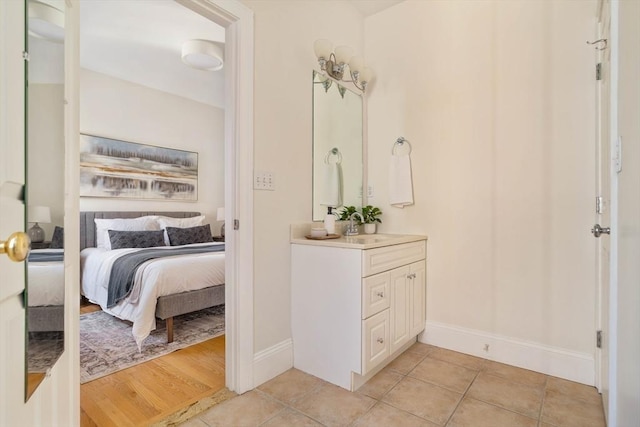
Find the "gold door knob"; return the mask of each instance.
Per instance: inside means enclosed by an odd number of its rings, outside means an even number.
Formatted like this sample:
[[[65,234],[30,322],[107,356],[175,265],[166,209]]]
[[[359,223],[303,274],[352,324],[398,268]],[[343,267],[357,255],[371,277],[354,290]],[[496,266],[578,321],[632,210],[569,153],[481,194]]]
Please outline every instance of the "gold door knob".
[[[23,232],[16,232],[11,234],[6,241],[0,241],[0,254],[6,254],[12,261],[19,262],[24,261],[28,256],[30,249],[30,240],[27,234]]]

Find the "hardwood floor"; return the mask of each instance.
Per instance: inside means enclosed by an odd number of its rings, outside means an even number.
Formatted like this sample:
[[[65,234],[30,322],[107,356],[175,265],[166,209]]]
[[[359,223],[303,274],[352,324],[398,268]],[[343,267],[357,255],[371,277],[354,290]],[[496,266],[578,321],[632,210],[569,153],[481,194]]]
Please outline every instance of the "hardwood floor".
[[[225,336],[220,336],[192,346],[81,385],[81,427],[100,426],[147,426],[158,422],[204,398],[214,395],[225,387]]]

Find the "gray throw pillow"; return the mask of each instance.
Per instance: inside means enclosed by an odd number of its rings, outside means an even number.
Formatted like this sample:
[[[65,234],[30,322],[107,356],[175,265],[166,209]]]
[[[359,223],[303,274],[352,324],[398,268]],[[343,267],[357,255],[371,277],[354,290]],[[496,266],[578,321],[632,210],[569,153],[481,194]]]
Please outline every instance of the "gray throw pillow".
[[[63,249],[64,247],[64,231],[63,227],[55,226],[51,242],[50,248],[53,249]]]
[[[108,230],[111,245],[111,249],[132,248],[145,248],[161,246],[165,246],[164,239],[164,230],[148,231],[128,231]]]
[[[204,225],[186,228],[166,227],[166,230],[171,246],[185,245],[188,244],[213,242],[213,240],[209,223]]]

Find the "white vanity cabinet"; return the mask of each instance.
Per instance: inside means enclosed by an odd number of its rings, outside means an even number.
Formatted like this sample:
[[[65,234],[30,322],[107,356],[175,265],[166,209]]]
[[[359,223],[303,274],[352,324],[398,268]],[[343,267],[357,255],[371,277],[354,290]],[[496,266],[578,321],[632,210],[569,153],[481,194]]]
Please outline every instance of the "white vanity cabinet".
[[[426,320],[426,238],[422,236],[398,236],[397,241],[390,237],[369,240],[376,244],[351,238],[342,238],[330,243],[326,241],[316,244],[307,241],[292,239],[292,328],[294,359],[294,367],[349,390],[355,390],[412,344],[424,329]]]

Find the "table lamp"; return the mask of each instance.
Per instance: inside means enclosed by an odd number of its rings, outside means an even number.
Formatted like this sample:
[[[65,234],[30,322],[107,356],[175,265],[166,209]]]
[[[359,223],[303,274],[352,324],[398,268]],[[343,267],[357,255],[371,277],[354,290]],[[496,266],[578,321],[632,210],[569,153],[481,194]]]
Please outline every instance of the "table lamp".
[[[224,207],[219,207],[217,210],[217,221],[223,221],[223,223],[221,227],[220,235],[224,238],[225,234],[225,223],[224,225],[225,217],[225,212]]]
[[[51,223],[50,208],[46,206],[28,206],[28,222],[35,223],[28,231],[27,233],[30,238],[31,242],[35,243],[39,243],[45,241],[45,231],[40,227],[38,223]]]

